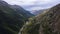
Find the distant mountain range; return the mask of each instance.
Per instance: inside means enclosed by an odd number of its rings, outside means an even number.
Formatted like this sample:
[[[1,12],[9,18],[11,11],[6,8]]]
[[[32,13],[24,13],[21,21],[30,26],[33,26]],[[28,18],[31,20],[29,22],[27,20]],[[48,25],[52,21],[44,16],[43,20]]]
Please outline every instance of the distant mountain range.
[[[31,13],[35,15],[41,14],[45,11],[49,10],[47,9],[43,9],[39,10],[33,10],[35,11]]]
[[[18,34],[18,33],[20,29],[23,25],[28,19],[28,18],[33,16],[33,14],[32,14],[28,11],[24,9],[20,6],[16,5],[10,5],[4,1],[0,0],[0,34]]]

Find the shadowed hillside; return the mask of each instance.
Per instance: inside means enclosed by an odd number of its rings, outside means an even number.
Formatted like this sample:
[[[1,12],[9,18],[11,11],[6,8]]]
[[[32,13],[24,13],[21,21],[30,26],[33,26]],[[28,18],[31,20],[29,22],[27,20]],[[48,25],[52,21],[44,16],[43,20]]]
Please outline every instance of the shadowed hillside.
[[[33,16],[31,13],[25,10],[21,7],[16,5],[17,6],[11,5],[10,5],[4,1],[0,0],[0,34],[18,34],[18,33],[20,29],[23,25],[28,19],[29,17]],[[13,8],[13,6],[14,6],[14,7]],[[15,9],[15,7],[16,7],[16,8]],[[19,7],[21,8],[18,8]]]

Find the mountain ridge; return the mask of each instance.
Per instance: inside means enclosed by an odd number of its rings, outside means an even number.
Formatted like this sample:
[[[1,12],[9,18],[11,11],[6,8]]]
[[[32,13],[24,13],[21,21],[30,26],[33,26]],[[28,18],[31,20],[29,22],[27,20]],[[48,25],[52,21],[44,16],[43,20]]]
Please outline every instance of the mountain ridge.
[[[29,11],[28,13],[25,9],[22,9],[24,8],[16,10],[16,8],[12,7],[14,8],[10,8],[14,5],[10,5],[4,1],[1,0],[0,3],[0,34],[18,34],[18,33],[20,29],[23,25],[25,22],[26,21],[27,21],[29,17],[33,16],[33,13],[32,15]],[[24,11],[23,12],[23,10],[24,10]],[[27,14],[28,14],[28,15],[27,16]]]
[[[47,11],[46,12],[39,15],[35,17],[29,19],[28,23],[24,25],[20,31],[21,31],[21,34],[60,34],[60,4],[57,5],[51,8]]]

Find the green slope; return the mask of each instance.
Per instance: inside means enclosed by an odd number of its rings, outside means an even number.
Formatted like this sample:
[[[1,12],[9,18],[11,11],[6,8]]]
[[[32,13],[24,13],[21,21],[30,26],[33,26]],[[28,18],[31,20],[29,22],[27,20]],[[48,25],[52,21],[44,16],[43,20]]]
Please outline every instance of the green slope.
[[[0,1],[0,34],[18,34],[18,33],[20,29],[23,25],[27,19],[28,20],[29,17],[31,17],[32,15],[31,13],[28,12],[28,13],[24,13],[23,10],[26,12],[26,10],[23,9],[20,9],[19,11],[15,10],[15,9],[11,8],[11,6],[9,4],[3,1]],[[26,14],[29,14],[30,16],[26,15]],[[26,16],[28,16],[27,18]],[[19,11],[20,11],[20,12]],[[21,12],[21,13],[20,13]],[[25,16],[24,15],[25,15]]]

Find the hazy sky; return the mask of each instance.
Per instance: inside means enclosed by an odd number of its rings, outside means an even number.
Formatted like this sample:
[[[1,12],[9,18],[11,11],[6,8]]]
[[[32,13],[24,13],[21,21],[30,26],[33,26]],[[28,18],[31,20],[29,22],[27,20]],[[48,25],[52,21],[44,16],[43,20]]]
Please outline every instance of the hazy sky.
[[[3,0],[5,1],[12,5],[16,4],[21,6],[26,9],[31,11],[34,10],[38,10],[48,8],[53,6],[59,3],[60,3],[60,0]]]

